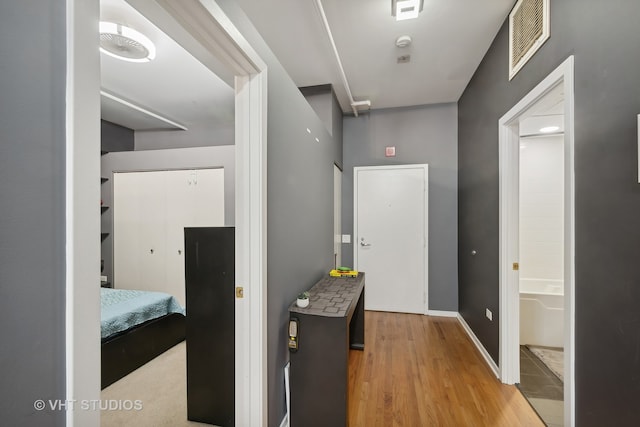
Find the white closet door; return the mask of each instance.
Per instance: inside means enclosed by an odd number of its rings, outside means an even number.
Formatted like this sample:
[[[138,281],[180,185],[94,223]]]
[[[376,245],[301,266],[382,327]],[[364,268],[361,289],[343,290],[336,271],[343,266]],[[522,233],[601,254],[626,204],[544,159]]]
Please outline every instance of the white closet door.
[[[192,226],[202,227],[217,226],[224,226],[224,168],[216,169],[202,169],[195,171],[195,182],[193,196],[194,215]]]
[[[166,284],[167,292],[175,296],[182,305],[186,305],[185,290],[184,236],[184,227],[224,226],[224,169],[203,169],[199,170],[167,171],[166,189],[167,193],[167,234],[166,245],[167,249],[166,276]]]
[[[140,264],[136,262],[128,262],[128,260],[137,258],[141,252],[141,243],[138,231],[140,214],[138,212],[141,201],[139,195],[138,182],[134,174],[115,173],[113,177],[113,185],[114,191],[112,204],[114,231],[113,239],[114,245],[114,276],[113,281],[115,287],[124,289],[128,288],[134,283],[140,283]]]
[[[195,171],[187,170],[179,170],[177,171],[166,171],[165,176],[165,190],[167,195],[166,218],[166,244],[167,257],[165,265],[166,280],[161,291],[174,295],[183,306],[186,304],[184,276],[184,227],[189,226],[194,209],[193,205],[194,181],[192,176]]]
[[[164,213],[166,204],[166,194],[164,188],[164,177],[161,172],[132,172],[114,174],[114,282],[117,288],[128,289],[155,290],[160,282],[165,283],[165,271],[162,267],[166,254],[166,217]]]
[[[184,244],[184,227],[224,226],[224,169],[206,169],[201,170],[183,170],[120,173],[114,174],[114,281],[117,288],[165,292],[175,296],[182,305],[186,305],[185,290]]]

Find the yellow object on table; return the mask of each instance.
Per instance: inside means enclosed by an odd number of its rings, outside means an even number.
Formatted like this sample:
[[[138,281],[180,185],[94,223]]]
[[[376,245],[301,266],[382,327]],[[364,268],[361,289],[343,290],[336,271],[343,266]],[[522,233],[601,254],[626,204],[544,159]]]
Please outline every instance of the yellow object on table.
[[[334,269],[329,272],[330,276],[335,277],[357,277],[358,275],[358,271],[352,270],[340,270]]]

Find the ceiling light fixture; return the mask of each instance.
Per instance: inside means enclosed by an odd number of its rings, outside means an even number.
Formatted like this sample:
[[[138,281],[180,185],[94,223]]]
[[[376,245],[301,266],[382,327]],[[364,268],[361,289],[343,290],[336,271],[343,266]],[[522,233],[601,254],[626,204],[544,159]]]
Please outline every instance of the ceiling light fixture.
[[[417,18],[419,13],[423,8],[424,0],[392,0],[392,16],[395,16],[397,21]]]
[[[100,51],[110,56],[123,60],[131,62],[149,62],[155,58],[156,50],[155,46],[149,38],[137,31],[121,24],[103,21],[99,23],[100,41]]]
[[[542,133],[550,133],[558,131],[561,128],[558,126],[547,126],[549,127],[544,127],[539,130]]]

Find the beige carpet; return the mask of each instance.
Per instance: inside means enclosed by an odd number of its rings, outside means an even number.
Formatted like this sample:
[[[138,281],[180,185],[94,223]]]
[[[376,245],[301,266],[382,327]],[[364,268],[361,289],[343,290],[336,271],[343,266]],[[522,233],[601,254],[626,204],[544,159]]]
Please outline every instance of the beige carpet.
[[[103,408],[113,401],[121,401],[111,406],[118,405],[125,408],[135,408],[130,410],[101,410],[101,427],[121,426],[152,427],[210,426],[211,425],[187,421],[186,396],[186,345],[184,341],[102,391],[101,396]],[[142,406],[141,410],[136,410],[135,406]],[[139,400],[139,404],[134,403]]]
[[[530,351],[538,357],[562,382],[563,380],[564,356],[563,349],[560,349],[527,345]]]

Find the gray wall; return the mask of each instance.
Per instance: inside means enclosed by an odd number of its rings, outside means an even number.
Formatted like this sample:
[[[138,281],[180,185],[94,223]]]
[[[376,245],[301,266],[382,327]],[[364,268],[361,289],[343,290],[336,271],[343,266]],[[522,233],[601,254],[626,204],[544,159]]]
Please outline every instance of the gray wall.
[[[0,104],[0,323],[2,327],[0,404],[1,424],[9,426],[64,426],[65,415],[63,411],[36,411],[33,406],[36,399],[65,399],[65,117],[66,42],[65,2],[61,0],[48,1],[26,0],[17,2],[0,2]]]
[[[317,93],[309,95],[305,95],[305,98],[321,120],[329,133],[333,135],[333,120],[332,107],[333,109],[331,91],[329,88],[329,91],[322,93]]]
[[[344,117],[344,166],[342,196],[342,220],[343,234],[353,234],[353,166],[369,166],[429,163],[429,306],[430,310],[458,311],[457,277],[457,108],[456,104],[439,104],[416,107],[375,110],[360,117]],[[353,266],[353,244],[343,244],[342,265]],[[396,157],[385,158],[385,146],[396,146]]]
[[[498,119],[570,55],[575,55],[575,169],[576,355],[576,426],[618,425],[623,426],[640,425],[638,349],[640,344],[640,264],[637,259],[640,239],[640,187],[638,183],[637,116],[640,111],[640,86],[638,82],[640,33],[637,29],[637,19],[640,14],[640,2],[629,0],[599,1],[566,0],[551,2],[551,38],[510,83],[507,76],[508,24],[504,24],[459,102],[459,274],[460,312],[494,359],[498,360],[499,315],[498,310],[498,209]],[[491,323],[484,318],[485,306],[494,310],[494,319]],[[468,254],[473,247],[479,254],[471,259]]]
[[[331,101],[332,105],[331,109],[332,113],[332,134],[335,144],[334,143],[335,150],[334,157],[335,157],[337,166],[342,169],[343,165],[344,124],[343,119],[344,116],[341,108],[335,93],[332,88],[331,97]]]
[[[332,138],[318,117],[234,0],[219,0],[218,3],[268,66],[268,181],[267,185],[268,209],[268,286],[267,290],[268,389],[269,426],[278,427],[285,413],[284,375],[283,370],[289,358],[287,347],[286,328],[288,317],[288,308],[299,292],[309,288],[330,270],[333,264],[333,165],[337,161],[336,154],[342,151],[337,141]],[[315,137],[320,138],[320,143],[315,142]]]
[[[300,88],[300,90],[309,104],[313,109],[326,127],[327,131],[331,134],[334,141],[336,163],[341,170],[343,166],[342,140],[343,142],[343,113],[331,84],[326,84],[317,86],[305,87]]]
[[[197,124],[189,125],[187,131],[180,130],[140,131],[135,131],[135,150],[152,150],[181,148],[211,146],[223,146],[235,144],[235,125],[232,120],[230,123],[209,125],[205,124]]]
[[[202,147],[178,149],[137,151],[110,153],[102,156],[101,169],[102,176],[110,180],[102,184],[101,197],[105,206],[113,207],[112,201],[113,181],[113,172],[164,170],[170,170],[196,168],[208,168],[223,167],[225,171],[224,176],[225,198],[225,226],[235,226],[235,146],[221,146],[219,147]],[[101,244],[101,255],[105,262],[104,273],[113,284],[113,209],[111,208],[101,215],[101,231],[111,233]]]
[[[130,151],[134,150],[134,131],[128,128],[105,120],[101,120],[101,152]]]

